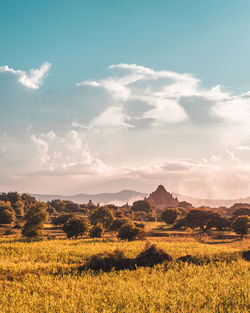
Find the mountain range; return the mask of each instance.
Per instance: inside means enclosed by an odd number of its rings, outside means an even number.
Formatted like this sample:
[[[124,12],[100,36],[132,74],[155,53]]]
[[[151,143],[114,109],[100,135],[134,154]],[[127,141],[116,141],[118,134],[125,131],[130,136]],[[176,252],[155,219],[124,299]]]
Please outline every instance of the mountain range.
[[[78,203],[86,203],[91,199],[93,203],[106,204],[112,203],[118,205],[123,205],[127,203],[131,204],[135,201],[143,199],[149,196],[149,194],[135,191],[131,190],[122,190],[122,191],[111,193],[88,194],[82,193],[77,194],[68,196],[60,195],[36,194],[32,195],[41,201],[49,201],[54,199],[69,200]],[[215,207],[219,207],[224,206],[229,207],[236,203],[250,203],[250,197],[235,199],[228,200],[218,199],[201,199],[179,194],[173,193],[172,195],[180,201],[186,201],[190,203],[195,207],[204,206]]]

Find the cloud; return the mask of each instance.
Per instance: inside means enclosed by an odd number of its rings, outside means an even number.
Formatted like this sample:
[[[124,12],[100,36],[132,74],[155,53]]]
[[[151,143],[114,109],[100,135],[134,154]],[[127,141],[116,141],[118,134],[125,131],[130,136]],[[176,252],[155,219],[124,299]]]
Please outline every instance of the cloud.
[[[42,64],[40,68],[36,69],[31,69],[27,72],[22,70],[15,70],[6,65],[4,66],[0,66],[0,73],[10,73],[16,76],[18,80],[18,82],[25,86],[26,87],[32,89],[38,89],[41,85],[49,70],[51,66],[50,62],[46,62]]]
[[[178,123],[190,120],[192,122],[197,121],[197,118],[193,119],[191,114],[204,114],[201,118],[204,122],[206,118],[212,120],[220,119],[230,122],[236,122],[249,120],[250,114],[250,102],[249,93],[238,95],[234,95],[228,91],[224,91],[220,85],[207,89],[201,87],[201,81],[191,74],[185,73],[179,73],[168,71],[158,71],[142,66],[134,64],[122,64],[112,65],[107,68],[111,71],[111,75],[103,79],[96,81],[84,81],[76,84],[76,86],[89,86],[95,88],[102,88],[108,92],[113,98],[114,103],[111,103],[111,108],[118,104],[122,107],[127,116],[124,118],[128,121],[134,119],[127,110],[131,101],[140,101],[144,104],[145,110],[136,120],[152,119],[151,126],[160,126],[165,124]],[[182,104],[190,98],[188,107]],[[203,106],[199,103],[206,103]]]

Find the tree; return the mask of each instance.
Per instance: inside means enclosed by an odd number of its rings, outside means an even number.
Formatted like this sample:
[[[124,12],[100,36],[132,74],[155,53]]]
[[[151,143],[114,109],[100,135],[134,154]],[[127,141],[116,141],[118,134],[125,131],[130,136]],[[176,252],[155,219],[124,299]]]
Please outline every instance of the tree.
[[[74,237],[75,239],[84,235],[88,232],[90,225],[90,224],[87,218],[83,216],[79,215],[74,215],[74,216],[67,220],[65,224],[63,226],[63,230],[66,234],[68,238],[70,238]]]
[[[105,206],[101,206],[103,207],[96,208],[89,218],[90,220],[92,225],[96,225],[98,223],[104,224],[102,225],[106,228],[108,228],[110,226],[114,219],[114,215],[112,211],[112,210]]]
[[[149,203],[145,200],[137,200],[139,201],[135,201],[132,206],[131,210],[134,211],[144,211],[148,213],[151,211],[151,207]]]
[[[90,237],[93,238],[101,238],[103,236],[104,232],[104,228],[102,224],[100,223],[99,223],[95,225],[91,228],[90,233]]]
[[[109,227],[109,231],[118,231],[122,225],[123,225],[129,222],[130,221],[126,218],[117,218],[119,219],[114,219],[112,223],[111,223]]]
[[[57,212],[61,212],[64,211],[66,205],[65,202],[59,199],[55,199],[50,201],[49,200],[48,205],[54,208]]]
[[[11,206],[10,202],[8,202],[0,201],[0,224],[12,224],[15,220],[16,219],[15,212]]]
[[[64,225],[67,221],[69,219],[75,215],[73,214],[62,214],[58,216],[57,216],[52,219],[52,224],[56,226]]]
[[[236,218],[234,220],[232,224],[232,228],[235,233],[240,235],[242,240],[243,238],[243,236],[247,234],[250,227],[250,217],[246,215],[242,215],[244,216],[239,216]]]
[[[220,218],[220,214],[216,212],[210,210],[204,209],[191,209],[187,214],[185,218],[187,227],[195,228],[199,227],[203,232],[205,232],[213,227],[215,227],[216,223],[216,219]]]
[[[138,238],[144,238],[145,234],[145,233],[142,228],[137,227],[132,223],[127,223],[123,225],[122,225],[119,230],[118,234],[118,238],[123,239],[121,240],[126,240],[130,241],[134,240]]]
[[[161,219],[167,224],[173,225],[176,220],[179,214],[178,210],[175,208],[168,208],[164,210],[161,215]]]
[[[24,215],[24,205],[23,201],[19,200],[17,202],[13,203],[13,205],[12,206],[16,214],[16,216],[19,216],[20,217]]]
[[[48,214],[47,211],[47,207],[46,203],[37,201],[37,202],[31,205],[24,217],[24,218],[26,222],[23,227],[22,232],[23,235],[27,237],[38,237],[42,235],[42,231],[44,226],[44,222],[46,222]]]

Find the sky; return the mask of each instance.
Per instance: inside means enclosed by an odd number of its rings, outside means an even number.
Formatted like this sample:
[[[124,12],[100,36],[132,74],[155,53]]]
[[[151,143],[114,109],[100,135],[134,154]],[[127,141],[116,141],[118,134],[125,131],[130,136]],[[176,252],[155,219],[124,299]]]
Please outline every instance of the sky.
[[[218,0],[203,1],[171,0],[84,1],[74,0],[34,1],[0,0],[0,191],[14,191],[36,193],[61,194],[115,192],[125,188],[149,193],[162,183],[169,191],[200,198],[222,198],[229,199],[250,196],[250,40],[247,35],[250,30],[250,1]]]

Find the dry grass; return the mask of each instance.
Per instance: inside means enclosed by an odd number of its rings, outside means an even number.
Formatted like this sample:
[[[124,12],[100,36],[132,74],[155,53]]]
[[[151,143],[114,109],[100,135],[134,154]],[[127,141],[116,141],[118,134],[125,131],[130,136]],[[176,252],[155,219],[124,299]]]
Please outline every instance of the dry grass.
[[[192,264],[180,264],[173,262],[167,266],[161,265],[151,268],[140,268],[135,271],[124,271],[95,274],[91,271],[83,273],[80,277],[74,270],[85,263],[88,258],[95,254],[105,252],[114,252],[117,248],[122,249],[127,257],[134,258],[144,248],[145,242],[124,242],[104,240],[55,240],[32,242],[31,243],[5,239],[0,242],[0,313],[27,313],[46,312],[50,313],[99,312],[247,312],[249,303],[249,263],[239,258],[229,263],[225,262],[215,263],[199,266]],[[242,249],[243,244],[234,242],[227,244],[206,244],[197,242],[165,241],[154,241],[158,247],[163,249],[174,258],[189,254],[197,256],[207,256],[211,257],[220,254],[227,254],[234,253]],[[244,249],[248,246],[248,242],[244,241]]]

